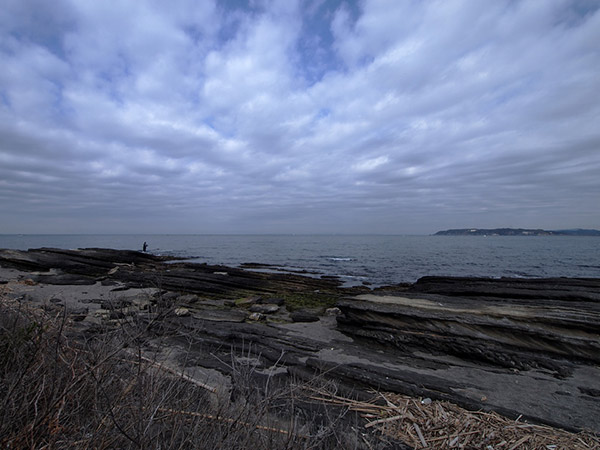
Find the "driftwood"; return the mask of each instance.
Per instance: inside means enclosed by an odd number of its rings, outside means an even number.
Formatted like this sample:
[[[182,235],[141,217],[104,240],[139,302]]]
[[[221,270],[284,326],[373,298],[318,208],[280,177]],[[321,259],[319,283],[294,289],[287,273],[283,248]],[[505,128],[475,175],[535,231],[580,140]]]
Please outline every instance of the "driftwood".
[[[493,412],[469,411],[449,402],[426,399],[418,399],[398,394],[374,392],[372,401],[358,401],[330,394],[324,391],[313,391],[311,397],[314,401],[347,407],[351,410],[359,412],[367,421],[364,428],[374,428],[381,433],[403,441],[417,449],[477,448],[514,450],[518,449],[579,450],[600,448],[600,436],[589,432],[572,433],[554,428],[526,423],[519,420],[511,420]],[[382,398],[386,404],[381,404]]]

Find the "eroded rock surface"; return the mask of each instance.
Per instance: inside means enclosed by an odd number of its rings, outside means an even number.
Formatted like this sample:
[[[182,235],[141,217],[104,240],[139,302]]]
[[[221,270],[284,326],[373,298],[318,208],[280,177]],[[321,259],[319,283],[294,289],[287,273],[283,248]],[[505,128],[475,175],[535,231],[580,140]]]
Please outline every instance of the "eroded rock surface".
[[[407,289],[358,296],[337,303],[342,312],[338,319],[338,329],[367,346],[379,349],[391,358],[405,362],[406,371],[403,376],[420,382],[422,386],[450,395],[457,403],[495,409],[510,415],[518,412],[546,422],[564,426],[598,428],[600,405],[590,394],[589,388],[600,384],[600,279],[493,279],[425,277]]]
[[[97,331],[100,319],[117,327],[120,320],[148,321],[148,334],[182,350],[181,366],[216,370],[227,376],[234,368],[235,355],[255,360],[254,375],[273,381],[268,374],[309,380],[316,375],[338,381],[341,391],[366,396],[371,389],[449,400],[472,409],[494,410],[515,417],[522,414],[525,418],[570,429],[588,428],[600,433],[600,279],[499,279],[426,277],[409,286],[390,287],[369,292],[366,288],[344,289],[337,280],[280,273],[261,273],[226,267],[184,263],[138,252],[97,249],[73,250],[41,249],[26,251],[0,250],[0,265],[25,271],[8,274],[14,278],[19,273],[20,284],[10,285],[10,295],[39,300],[47,296],[46,307],[75,310],[81,328]],[[253,306],[270,306],[273,312],[256,321],[249,320]],[[324,313],[337,300],[338,309],[333,316]],[[312,322],[294,320],[309,311]],[[80,304],[66,293],[77,292]]]
[[[278,273],[263,273],[215,265],[182,263],[169,258],[133,251],[91,248],[87,249],[70,250],[46,248],[25,251],[11,250],[0,250],[0,264],[18,269],[49,272],[33,275],[32,280],[48,284],[79,284],[110,280],[124,282],[130,287],[155,287],[166,290],[184,292],[203,295],[228,295],[243,291],[254,293],[272,294],[283,291],[326,290],[336,289],[340,284],[338,280],[310,278],[292,274]]]

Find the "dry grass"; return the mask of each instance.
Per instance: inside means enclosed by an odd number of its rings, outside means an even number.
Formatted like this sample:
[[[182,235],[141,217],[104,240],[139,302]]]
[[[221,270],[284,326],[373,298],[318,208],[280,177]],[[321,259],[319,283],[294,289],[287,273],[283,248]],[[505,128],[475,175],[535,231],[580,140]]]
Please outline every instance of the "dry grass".
[[[547,427],[511,420],[494,413],[468,411],[448,402],[426,401],[396,394],[374,393],[373,401],[362,402],[338,396],[334,385],[330,383],[291,384],[265,393],[253,385],[251,367],[231,361],[238,398],[215,400],[216,387],[168,365],[159,356],[165,349],[160,347],[153,353],[148,351],[148,324],[129,316],[117,327],[89,334],[78,332],[60,307],[48,310],[31,308],[26,302],[11,300],[0,291],[0,448],[98,448],[224,449],[237,448],[270,449],[385,448],[387,438],[404,442],[415,448],[441,449],[458,448],[513,450],[521,449],[568,450],[600,449],[600,438],[590,433],[575,434]],[[326,405],[318,422],[300,406],[310,399],[320,405]],[[366,420],[360,426],[348,423],[349,411]]]
[[[378,442],[364,444],[343,420],[348,408],[334,408],[335,413],[321,423],[314,422],[296,405],[301,403],[296,385],[289,385],[265,392],[251,385],[251,367],[235,367],[234,382],[238,387],[236,400],[215,398],[214,387],[168,365],[157,356],[166,350],[159,345],[155,353],[149,352],[147,324],[129,316],[119,326],[87,334],[76,329],[61,308],[33,309],[27,303],[10,299],[5,295],[0,295],[0,448],[13,449],[29,448],[44,449],[90,448],[99,449],[119,448],[162,449],[273,449],[379,448]]]
[[[424,400],[397,394],[385,393],[376,393],[371,402],[359,402],[321,392],[315,390],[310,397],[317,401],[346,406],[351,410],[359,412],[369,422],[364,426],[407,443],[416,449],[444,449],[453,448],[519,450],[579,450],[600,449],[600,437],[591,433],[583,432],[576,434],[550,427],[530,424],[508,419],[495,413],[469,411],[449,402]]]

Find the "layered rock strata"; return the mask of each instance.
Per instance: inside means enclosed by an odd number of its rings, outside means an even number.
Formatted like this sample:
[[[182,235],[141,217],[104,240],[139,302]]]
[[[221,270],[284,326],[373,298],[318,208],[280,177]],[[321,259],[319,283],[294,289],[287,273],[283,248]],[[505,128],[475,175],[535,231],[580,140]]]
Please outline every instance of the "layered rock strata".
[[[0,250],[0,266],[22,270],[1,281],[9,284],[10,295],[46,302],[45,308],[69,307],[66,292],[78,292],[71,305],[83,333],[99,332],[98,316],[115,326],[131,317],[147,322],[148,339],[159,339],[171,347],[182,369],[214,371],[226,376],[236,369],[234,361],[251,361],[254,376],[274,383],[277,377],[335,380],[343,392],[370,397],[372,390],[391,391],[435,399],[445,399],[473,409],[494,410],[512,417],[518,416],[566,428],[600,430],[600,279],[543,279],[539,280],[426,277],[414,284],[375,290],[342,288],[337,280],[280,273],[261,273],[226,267],[184,263],[137,252],[96,249],[72,250],[40,249],[27,251]],[[337,300],[338,310],[328,316],[324,310]]]

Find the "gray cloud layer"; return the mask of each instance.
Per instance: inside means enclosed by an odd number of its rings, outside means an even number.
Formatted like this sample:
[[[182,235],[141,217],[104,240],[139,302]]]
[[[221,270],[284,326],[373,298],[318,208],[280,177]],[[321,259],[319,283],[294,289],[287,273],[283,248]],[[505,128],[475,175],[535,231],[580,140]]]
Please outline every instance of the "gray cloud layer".
[[[341,1],[255,2],[250,6],[211,1],[129,2],[6,0],[0,14],[0,179],[1,233],[52,232],[333,232],[430,233],[442,228],[469,226],[600,227],[600,4],[596,1],[367,1],[349,5]]]

